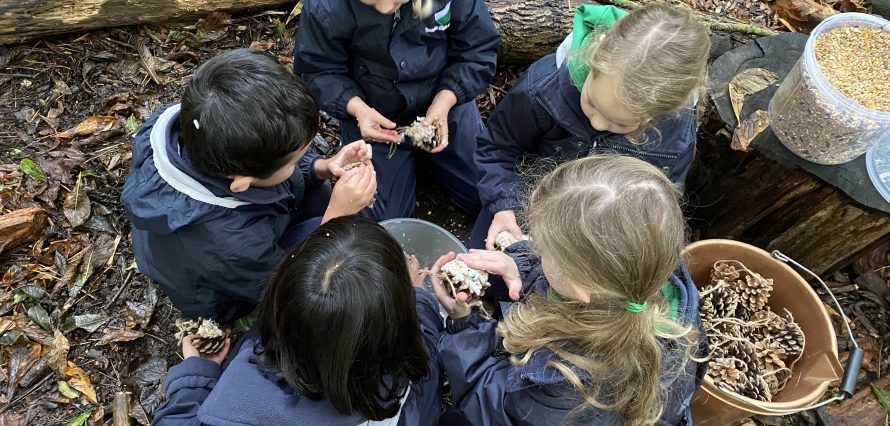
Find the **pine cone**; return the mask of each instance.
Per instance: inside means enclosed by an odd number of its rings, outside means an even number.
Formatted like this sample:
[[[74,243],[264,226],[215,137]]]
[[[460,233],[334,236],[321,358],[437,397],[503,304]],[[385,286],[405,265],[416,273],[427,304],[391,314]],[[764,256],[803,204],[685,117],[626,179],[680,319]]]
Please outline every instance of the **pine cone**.
[[[746,365],[741,360],[734,358],[715,358],[709,362],[708,369],[708,373],[713,379],[715,383],[724,383],[737,390],[744,382],[747,370]]]
[[[710,292],[702,298],[700,309],[702,317],[706,320],[711,320],[730,317],[734,317],[739,301],[738,294],[731,290],[724,281],[718,281],[717,283],[704,289],[703,292]]]
[[[786,327],[775,334],[774,341],[777,346],[784,350],[786,357],[795,359],[802,354],[805,347],[805,337],[799,326],[795,322],[791,321],[786,323]]]
[[[788,369],[783,369],[779,370],[776,370],[763,375],[763,379],[767,384],[771,395],[775,395],[784,388],[785,385],[790,378],[791,374]]]
[[[219,352],[223,348],[228,332],[222,331],[213,320],[200,318],[197,320],[177,320],[176,325],[179,330],[175,336],[180,342],[186,335],[194,335],[192,342],[193,346],[203,355],[213,355]]]
[[[752,312],[756,312],[762,310],[766,305],[773,287],[773,280],[764,278],[758,274],[746,275],[744,280],[737,281],[737,290],[739,294],[739,303]]]
[[[736,341],[728,345],[725,350],[725,357],[738,359],[746,365],[746,371],[755,375],[760,374],[760,369],[758,364],[755,346],[749,342],[740,342]]]
[[[770,387],[765,378],[758,376],[745,381],[746,386],[739,390],[741,394],[749,398],[767,402],[771,401],[773,395],[770,391]]]
[[[781,368],[785,368],[784,360],[786,356],[785,350],[780,347],[776,342],[760,341],[754,345],[756,357],[761,371],[770,371]]]
[[[739,261],[729,260],[721,260],[714,263],[711,274],[711,282],[715,283],[720,280],[723,280],[729,282],[734,282],[740,278],[740,270],[746,269]]]

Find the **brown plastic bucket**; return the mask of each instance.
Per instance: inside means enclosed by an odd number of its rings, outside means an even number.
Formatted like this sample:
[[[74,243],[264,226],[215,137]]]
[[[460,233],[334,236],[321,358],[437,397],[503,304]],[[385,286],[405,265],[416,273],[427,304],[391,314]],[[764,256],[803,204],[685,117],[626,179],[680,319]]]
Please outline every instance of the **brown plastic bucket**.
[[[686,248],[685,257],[692,279],[700,289],[709,284],[709,276],[712,265],[718,260],[729,259],[740,261],[751,270],[775,281],[768,306],[779,313],[784,308],[790,311],[801,328],[806,338],[806,347],[801,358],[794,366],[791,377],[784,388],[775,395],[772,402],[763,402],[742,397],[738,398],[719,389],[710,377],[706,377],[691,406],[693,420],[696,425],[725,425],[757,414],[770,416],[778,414],[759,408],[755,404],[774,410],[790,410],[805,407],[818,401],[833,381],[839,380],[843,373],[843,368],[838,359],[836,336],[827,311],[819,298],[808,283],[789,266],[773,258],[768,252],[747,244],[730,240],[711,239],[693,243]]]

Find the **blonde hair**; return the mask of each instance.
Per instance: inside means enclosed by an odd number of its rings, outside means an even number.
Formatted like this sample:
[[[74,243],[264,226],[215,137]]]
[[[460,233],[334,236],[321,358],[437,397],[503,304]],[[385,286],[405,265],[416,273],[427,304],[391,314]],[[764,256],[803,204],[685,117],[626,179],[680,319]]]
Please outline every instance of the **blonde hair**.
[[[678,342],[690,359],[696,337],[691,327],[670,320],[667,303],[659,292],[679,263],[684,243],[685,223],[679,203],[682,193],[659,169],[641,160],[629,157],[588,157],[563,164],[541,180],[532,193],[527,211],[527,220],[534,249],[540,252],[548,280],[574,285],[590,295],[590,302],[550,300],[537,294],[511,310],[497,328],[514,365],[525,365],[536,351],[546,349],[557,355],[547,363],[562,373],[587,400],[572,414],[580,414],[589,406],[618,412],[628,425],[651,424],[660,418],[664,403],[659,381],[660,374],[672,374],[662,370],[662,338]],[[649,308],[639,314],[625,310],[628,301],[647,304]]]
[[[413,14],[414,18],[419,19],[424,19],[428,17],[432,14],[433,10],[433,6],[434,0],[413,0]]]
[[[620,77],[620,83],[616,90],[617,100],[636,118],[645,123],[649,123],[656,118],[692,102],[694,93],[703,86],[706,76],[710,45],[710,40],[706,27],[694,17],[689,10],[660,3],[650,3],[631,12],[617,23],[599,39],[594,35],[587,49],[589,53],[585,61],[593,77],[601,74]]]

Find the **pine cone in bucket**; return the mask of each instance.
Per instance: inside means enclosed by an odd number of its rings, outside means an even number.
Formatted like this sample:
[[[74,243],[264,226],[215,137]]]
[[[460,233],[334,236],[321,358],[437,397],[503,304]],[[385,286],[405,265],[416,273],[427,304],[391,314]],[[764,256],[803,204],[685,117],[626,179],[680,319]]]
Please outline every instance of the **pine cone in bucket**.
[[[487,282],[488,276],[486,272],[470,268],[461,260],[456,259],[444,264],[441,271],[441,277],[448,285],[448,289],[452,297],[456,297],[458,293],[464,293],[468,296],[467,303],[477,302],[485,293],[485,289],[491,285]]]
[[[763,309],[766,305],[773,287],[773,280],[763,278],[760,274],[753,273],[745,276],[744,280],[737,280],[737,290],[739,294],[739,302],[751,312],[756,312]]]
[[[754,399],[768,402],[772,400],[773,396],[770,391],[770,387],[766,380],[763,377],[758,376],[750,378],[746,381],[744,386],[737,390],[744,396]]]
[[[724,281],[720,280],[713,285],[706,288],[703,291],[706,295],[702,297],[701,314],[704,319],[712,319],[730,317],[734,315],[737,309],[739,301],[738,294],[730,289],[728,284]]]
[[[728,282],[734,282],[740,278],[740,267],[745,268],[740,262],[729,260],[722,260],[714,263],[710,281],[715,282],[720,280],[724,280]]]
[[[744,362],[735,358],[715,358],[710,361],[708,365],[708,375],[712,377],[715,383],[723,383],[738,391],[744,385],[747,369]]]
[[[776,369],[785,368],[784,360],[786,357],[785,351],[775,342],[760,341],[754,345],[756,355],[760,369],[764,371],[768,371]]]
[[[752,373],[751,375],[757,375],[760,371],[758,364],[757,357],[755,351],[755,346],[749,342],[743,342],[737,341],[729,345],[725,350],[725,356],[728,357],[737,359],[743,362],[746,367],[746,371]]]
[[[188,335],[195,335],[192,339],[192,344],[202,355],[207,356],[217,354],[223,347],[228,333],[221,330],[213,320],[200,318],[197,320],[177,320],[176,325],[179,331],[174,336],[181,342],[184,337]]]
[[[799,326],[793,322],[788,322],[785,328],[777,333],[775,337],[775,344],[783,350],[788,358],[795,358],[801,355],[805,347],[805,337]]]

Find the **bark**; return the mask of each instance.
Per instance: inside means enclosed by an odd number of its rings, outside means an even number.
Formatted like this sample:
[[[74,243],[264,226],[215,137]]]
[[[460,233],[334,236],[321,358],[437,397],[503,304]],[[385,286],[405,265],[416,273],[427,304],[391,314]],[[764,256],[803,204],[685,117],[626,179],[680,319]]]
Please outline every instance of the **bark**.
[[[848,264],[890,236],[890,215],[859,205],[838,189],[816,178],[806,171],[781,165],[760,152],[740,153],[729,150],[727,141],[704,140],[699,142],[697,163],[688,181],[690,203],[697,207],[690,221],[692,226],[700,230],[699,238],[728,238],[746,242],[770,251],[777,249],[820,275],[830,273]]]
[[[35,240],[40,236],[41,232],[47,223],[46,216],[42,210],[38,208],[28,208],[16,210],[0,216],[0,253],[26,241]]]
[[[48,35],[116,26],[150,23],[160,23],[202,17],[213,11],[233,11],[245,9],[261,9],[284,5],[291,6],[295,2],[283,0],[67,0],[0,0],[0,45],[20,42]],[[592,1],[541,0],[486,0],[495,23],[501,32],[502,38],[499,60],[503,63],[530,63],[549,53],[553,52],[570,31],[574,8],[581,4],[596,3]]]

